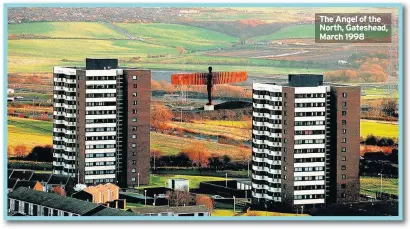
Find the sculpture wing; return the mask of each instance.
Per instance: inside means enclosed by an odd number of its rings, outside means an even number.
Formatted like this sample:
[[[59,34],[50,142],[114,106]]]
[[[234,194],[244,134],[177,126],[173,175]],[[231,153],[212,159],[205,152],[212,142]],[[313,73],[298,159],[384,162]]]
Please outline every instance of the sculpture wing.
[[[174,85],[206,85],[206,81],[207,73],[175,73],[177,74],[172,74],[171,79],[171,83]],[[248,77],[247,72],[213,72],[213,84],[223,84],[241,82],[246,81]]]

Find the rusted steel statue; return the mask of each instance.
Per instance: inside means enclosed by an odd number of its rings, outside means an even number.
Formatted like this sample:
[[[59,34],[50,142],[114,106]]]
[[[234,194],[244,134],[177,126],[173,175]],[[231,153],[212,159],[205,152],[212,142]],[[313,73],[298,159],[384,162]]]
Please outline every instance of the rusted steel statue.
[[[247,80],[247,72],[212,72],[212,67],[208,68],[209,73],[180,73],[172,74],[171,83],[174,85],[206,85],[208,94],[208,101],[207,105],[212,105],[212,93],[214,84],[224,84],[231,83],[242,82]]]

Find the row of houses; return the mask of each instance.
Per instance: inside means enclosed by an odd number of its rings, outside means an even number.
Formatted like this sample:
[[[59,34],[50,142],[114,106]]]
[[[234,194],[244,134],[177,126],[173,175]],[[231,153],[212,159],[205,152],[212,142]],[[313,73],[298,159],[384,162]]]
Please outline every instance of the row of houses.
[[[49,192],[51,191],[66,195],[67,193],[70,194],[74,193],[74,188],[75,182],[73,178],[69,176],[65,175],[50,174],[42,173],[38,173],[32,170],[10,169],[8,171],[8,193],[20,187],[25,187],[33,189],[40,191]]]
[[[8,199],[7,203],[8,215],[15,216],[211,216],[209,211],[204,205],[175,207],[163,206],[154,206],[125,209],[124,210],[108,207],[104,205],[91,202],[70,197],[61,196],[55,193],[38,191],[25,187],[20,187],[8,193]]]

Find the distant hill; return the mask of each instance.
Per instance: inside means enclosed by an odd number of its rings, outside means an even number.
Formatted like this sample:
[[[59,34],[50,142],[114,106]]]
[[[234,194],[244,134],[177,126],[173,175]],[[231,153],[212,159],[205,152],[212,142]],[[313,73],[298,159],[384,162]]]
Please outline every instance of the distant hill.
[[[253,37],[253,40],[257,41],[261,41],[278,40],[282,39],[303,38],[311,38],[313,39],[315,35],[315,25],[311,24],[307,24],[309,25],[291,25],[283,28],[268,35],[262,36]]]

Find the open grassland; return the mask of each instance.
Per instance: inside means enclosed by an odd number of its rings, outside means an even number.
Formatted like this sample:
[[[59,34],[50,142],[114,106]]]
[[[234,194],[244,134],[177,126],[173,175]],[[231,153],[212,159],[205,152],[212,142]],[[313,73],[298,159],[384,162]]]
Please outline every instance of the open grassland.
[[[108,39],[112,38],[121,39],[126,39],[125,35],[107,26],[102,23],[94,22],[31,22],[33,23],[10,24],[8,26],[8,36],[17,35],[30,35],[43,36],[55,38],[87,38]]]
[[[180,122],[173,122],[169,125],[174,128],[177,128],[193,133],[215,136],[221,136],[232,139],[236,140],[245,141],[251,139],[251,129],[250,125],[245,125],[248,123],[241,121],[209,121],[201,122],[199,121],[194,123]]]
[[[227,155],[233,159],[233,160],[237,160],[241,159],[241,153],[244,149],[240,147],[226,144],[222,144],[214,142],[193,139],[180,137],[157,133],[151,132],[151,150],[158,150],[162,152],[166,155],[175,155],[181,152],[191,146],[202,143],[204,144],[211,155],[213,154],[220,156]]]
[[[360,177],[360,193],[366,195],[370,195],[374,196],[376,195],[376,191],[380,191],[381,189],[381,181],[380,177]],[[382,191],[386,193],[392,194],[399,195],[399,191],[398,180],[397,178],[384,178],[383,176],[382,183]]]
[[[8,117],[8,146],[13,147],[20,145],[26,145],[29,151],[35,146],[50,145],[52,144],[52,122],[44,121],[40,121],[29,119],[10,117]]]
[[[54,39],[50,40],[34,39],[29,39],[25,40],[8,40],[8,73],[25,72],[51,72],[53,66],[84,66],[84,61],[86,57],[98,57],[125,58],[131,58],[135,57],[146,58],[150,55],[178,55],[177,49],[173,48],[150,44],[138,41],[124,40],[89,40],[67,39]],[[131,64],[136,67],[143,67],[136,63]]]
[[[398,139],[399,135],[399,126],[398,124],[390,123],[386,123],[370,120],[361,120],[361,124],[360,127],[361,131],[361,135],[364,139],[365,138],[369,135],[373,135],[379,137],[388,137],[396,139]]]
[[[253,39],[256,41],[281,40],[280,39],[302,38],[311,38],[313,39],[315,35],[315,25],[311,24],[307,25],[295,25],[286,27],[269,35],[263,36],[254,37]]]
[[[238,39],[234,37],[207,29],[197,27],[174,24],[154,23],[143,24],[129,23],[131,24],[123,23],[115,24],[129,32],[136,37],[144,39],[145,41],[167,46],[180,47],[184,47],[185,49],[196,50],[201,50],[218,48],[222,48],[230,45],[230,43],[236,42]]]
[[[163,175],[151,174],[150,177],[150,185],[148,186],[140,186],[141,188],[152,187],[168,187],[168,179],[173,178],[181,178],[189,180],[189,187],[192,188],[199,188],[199,184],[200,182],[209,181],[217,181],[224,180],[226,179],[221,177],[201,176],[180,175]]]

